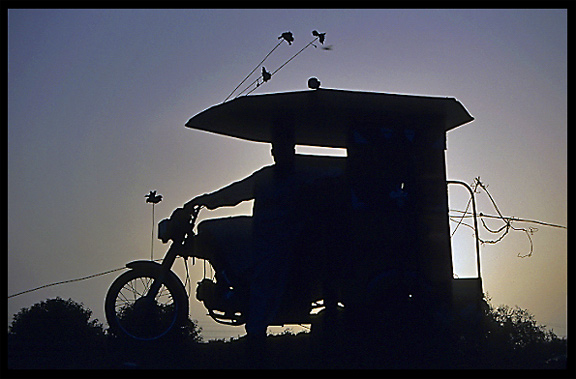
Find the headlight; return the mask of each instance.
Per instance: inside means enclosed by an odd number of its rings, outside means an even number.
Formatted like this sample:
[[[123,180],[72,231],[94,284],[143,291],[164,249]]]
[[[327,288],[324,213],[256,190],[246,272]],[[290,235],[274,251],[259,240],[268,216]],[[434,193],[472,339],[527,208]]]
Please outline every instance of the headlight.
[[[170,219],[164,219],[158,223],[158,238],[164,243],[166,243],[172,238],[171,223]]]

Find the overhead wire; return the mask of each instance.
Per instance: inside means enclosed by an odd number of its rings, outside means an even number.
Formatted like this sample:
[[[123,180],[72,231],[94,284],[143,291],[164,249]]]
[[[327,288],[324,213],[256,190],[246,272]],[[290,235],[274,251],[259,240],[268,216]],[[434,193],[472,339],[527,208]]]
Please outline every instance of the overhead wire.
[[[271,73],[271,77],[275,74],[286,65],[300,54],[307,48],[311,45],[318,40],[319,37],[315,38],[296,53],[284,63]],[[255,80],[253,81],[243,90],[234,98],[236,98],[240,96],[249,89],[249,88],[253,86],[251,85],[258,84],[248,92],[247,91],[246,96],[248,95],[257,89],[260,85],[258,82],[260,78],[260,76]]]
[[[538,229],[534,228],[517,228],[513,226],[511,220],[504,217],[498,206],[490,193],[487,189],[487,186],[482,183],[479,176],[475,180],[478,186],[482,188],[489,198],[494,208],[497,212],[499,217],[505,224],[498,230],[494,231],[487,227],[486,223],[484,221],[482,217],[481,221],[485,229],[491,233],[495,234],[499,233],[504,230],[503,234],[494,240],[486,240],[482,243],[487,244],[495,244],[499,242],[508,234],[511,229],[525,232],[526,235],[530,243],[530,251],[526,254],[522,255],[518,252],[517,256],[523,258],[531,256],[533,252],[533,242],[531,236]]]
[[[229,99],[240,86],[252,75],[257,68],[261,66],[268,57],[282,44],[283,40],[280,40],[280,41],[252,70],[234,89],[228,96],[224,101],[225,102]]]
[[[117,268],[100,273],[87,276],[80,278],[68,280],[61,281],[44,285],[8,296],[8,299],[39,290],[45,288],[53,286],[85,280],[108,274],[125,269],[127,267],[120,267],[122,268]]]
[[[568,229],[567,226],[531,219],[521,218],[510,216],[504,216],[504,219],[511,221],[530,223],[557,228]],[[473,213],[468,211],[469,212],[462,211],[460,210],[450,209],[450,212],[455,212],[463,214],[457,218],[469,218],[473,217]],[[485,214],[481,212],[476,216],[482,218],[498,219],[502,219],[502,217],[495,215]]]
[[[316,37],[310,42],[306,45],[299,51],[295,54],[283,64],[275,70],[272,74],[273,75],[285,66],[292,60],[301,53],[307,48],[319,39]]]
[[[8,299],[22,295],[27,293],[34,292],[38,290],[58,285],[82,281],[90,279],[109,274],[115,272],[127,269],[127,267],[121,267],[90,275],[78,278],[67,280],[47,284],[34,288],[24,291],[7,296]],[[158,259],[153,260],[155,261],[161,261],[164,259],[162,258]]]
[[[503,240],[506,235],[512,230],[517,231],[521,231],[525,233],[530,243],[530,251],[526,254],[517,253],[517,256],[521,258],[529,257],[532,255],[534,247],[532,238],[531,236],[539,229],[534,227],[521,228],[512,225],[513,221],[520,222],[529,223],[558,228],[567,229],[567,227],[562,225],[550,223],[542,221],[522,218],[504,216],[500,210],[495,200],[487,189],[487,185],[481,182],[480,177],[476,177],[474,184],[474,192],[478,193],[479,186],[487,195],[498,215],[488,215],[480,213],[476,216],[480,218],[483,228],[490,233],[495,234],[503,233],[496,238],[492,240],[478,238],[479,242],[483,244],[495,244]],[[449,216],[450,220],[458,223],[452,235],[452,237],[457,229],[461,224],[474,230],[473,226],[463,222],[464,218],[474,217],[474,214],[468,211],[468,205],[465,211],[453,210],[449,211],[462,213],[460,217]],[[484,218],[499,219],[505,223],[499,229],[493,229],[489,227],[484,220]]]

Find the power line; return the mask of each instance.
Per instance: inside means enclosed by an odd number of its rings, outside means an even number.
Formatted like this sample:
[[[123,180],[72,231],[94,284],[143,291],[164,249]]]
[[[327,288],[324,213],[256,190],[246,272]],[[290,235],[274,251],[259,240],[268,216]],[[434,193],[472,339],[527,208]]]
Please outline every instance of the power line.
[[[276,70],[271,73],[271,77],[272,76],[285,66],[297,56],[301,53],[307,48],[319,39],[318,38],[317,36],[315,39],[310,42],[295,54],[279,67]],[[258,81],[260,77],[257,78],[257,79],[253,81],[243,90],[234,98],[236,98],[240,96],[246,91],[253,85],[258,82]],[[260,84],[258,84],[252,89],[246,93],[246,96],[253,92],[254,91],[258,88]]]
[[[260,65],[262,65],[267,58],[282,44],[283,40],[281,40],[253,69],[252,70],[234,89],[228,96],[224,101],[225,102],[229,99],[236,90],[249,78]]]
[[[286,65],[297,56],[307,48],[311,45],[317,40],[318,40],[318,37],[317,37],[314,39],[305,46],[299,51],[295,54],[283,64],[273,72],[272,71],[272,75],[273,75]]]
[[[530,257],[533,252],[533,243],[532,236],[538,229],[534,227],[522,228],[516,227],[511,224],[515,221],[519,222],[532,223],[552,227],[567,229],[566,226],[535,220],[526,219],[514,217],[507,217],[503,215],[491,194],[487,189],[487,185],[481,182],[480,177],[476,177],[474,185],[474,192],[476,193],[479,186],[487,195],[498,215],[485,215],[481,212],[478,216],[481,220],[482,225],[484,229],[493,234],[503,233],[494,240],[484,240],[477,237],[479,242],[483,244],[495,244],[503,240],[504,237],[512,230],[517,231],[521,231],[525,233],[530,243],[530,251],[526,254],[517,253],[517,256],[521,258]],[[483,218],[490,218],[502,220],[505,223],[499,229],[495,230],[489,228]],[[459,219],[456,229],[461,225],[464,225],[473,229],[475,228],[470,225],[462,222],[465,217],[473,217],[473,214],[469,212],[467,207],[465,211],[449,210],[452,212],[459,212],[463,214]],[[450,221],[455,221],[454,217],[450,217]]]
[[[485,214],[481,212],[476,217],[482,218],[499,219],[503,219],[511,222],[513,221],[529,223],[537,224],[551,227],[564,229],[568,229],[567,226],[531,219],[520,218],[512,216],[506,216],[502,217],[495,215]],[[451,212],[461,213],[463,215],[457,218],[469,218],[473,217],[473,213],[469,211],[465,211],[450,209],[450,213]]]
[[[127,267],[118,268],[99,273],[90,275],[84,277],[73,279],[61,281],[49,284],[44,285],[8,296],[8,299],[39,290],[45,288],[58,285],[64,284],[81,281],[101,276],[108,274],[125,269]]]
[[[27,293],[34,292],[38,290],[58,285],[82,281],[105,275],[126,269],[128,268],[124,266],[125,267],[121,267],[109,270],[99,273],[86,276],[79,278],[61,281],[44,285],[8,296],[8,299],[22,295]],[[163,259],[157,259],[153,261],[162,261]]]

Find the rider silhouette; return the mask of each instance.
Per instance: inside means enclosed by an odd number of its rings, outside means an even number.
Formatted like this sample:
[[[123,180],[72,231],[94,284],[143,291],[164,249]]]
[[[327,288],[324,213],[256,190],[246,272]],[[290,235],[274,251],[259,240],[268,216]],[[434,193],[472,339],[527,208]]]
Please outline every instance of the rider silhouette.
[[[296,210],[302,187],[307,179],[306,175],[295,169],[295,142],[292,128],[277,128],[273,134],[271,151],[275,161],[274,165],[264,167],[242,180],[231,184],[215,192],[196,197],[184,205],[184,209],[191,210],[194,206],[202,205],[210,209],[226,206],[234,206],[243,201],[254,199],[252,223],[252,243],[251,262],[249,271],[250,296],[246,327],[247,335],[253,339],[263,339],[266,335],[267,326],[271,324],[277,314],[284,292],[290,269],[295,237],[302,232],[302,224]]]

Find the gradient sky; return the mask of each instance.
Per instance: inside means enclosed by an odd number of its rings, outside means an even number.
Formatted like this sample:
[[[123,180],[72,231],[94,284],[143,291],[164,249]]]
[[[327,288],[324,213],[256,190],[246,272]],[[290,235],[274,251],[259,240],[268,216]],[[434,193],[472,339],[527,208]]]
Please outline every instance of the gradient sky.
[[[471,183],[479,175],[498,204],[503,214],[567,225],[567,10],[20,10],[8,10],[8,295],[49,283],[76,278],[123,266],[128,261],[150,258],[152,209],[143,196],[155,188],[165,198],[155,209],[156,223],[194,196],[217,189],[272,162],[268,144],[254,143],[185,128],[184,123],[192,116],[224,100],[234,88],[278,42],[277,37],[286,30],[294,32],[295,44],[280,46],[264,65],[272,72],[313,38],[311,31],[327,32],[325,45],[334,45],[329,51],[309,47],[253,93],[305,90],[308,77],[317,76],[325,88],[456,97],[476,120],[447,134],[447,177]],[[523,232],[511,232],[501,243],[481,247],[484,288],[495,304],[519,305],[560,335],[567,335],[567,230],[540,226],[532,237],[535,249],[531,258],[516,257],[529,251],[531,245]],[[47,288],[8,300],[8,316],[39,301],[58,296],[81,302],[102,322],[104,295],[118,273],[85,281]],[[461,227],[453,240],[455,272],[462,277],[475,275],[471,230]],[[205,339],[244,335],[244,328],[223,327],[210,320],[201,304],[191,299],[191,317],[200,321]],[[251,213],[250,203],[238,208],[202,213],[202,218]],[[450,187],[450,208],[463,209],[467,200],[464,190]],[[479,212],[496,214],[485,194],[478,194]],[[202,263],[191,270],[193,284],[202,278]],[[155,240],[154,257],[161,258],[167,246]],[[180,259],[174,269],[184,278],[184,265]],[[495,229],[503,224],[493,220],[488,224]]]

